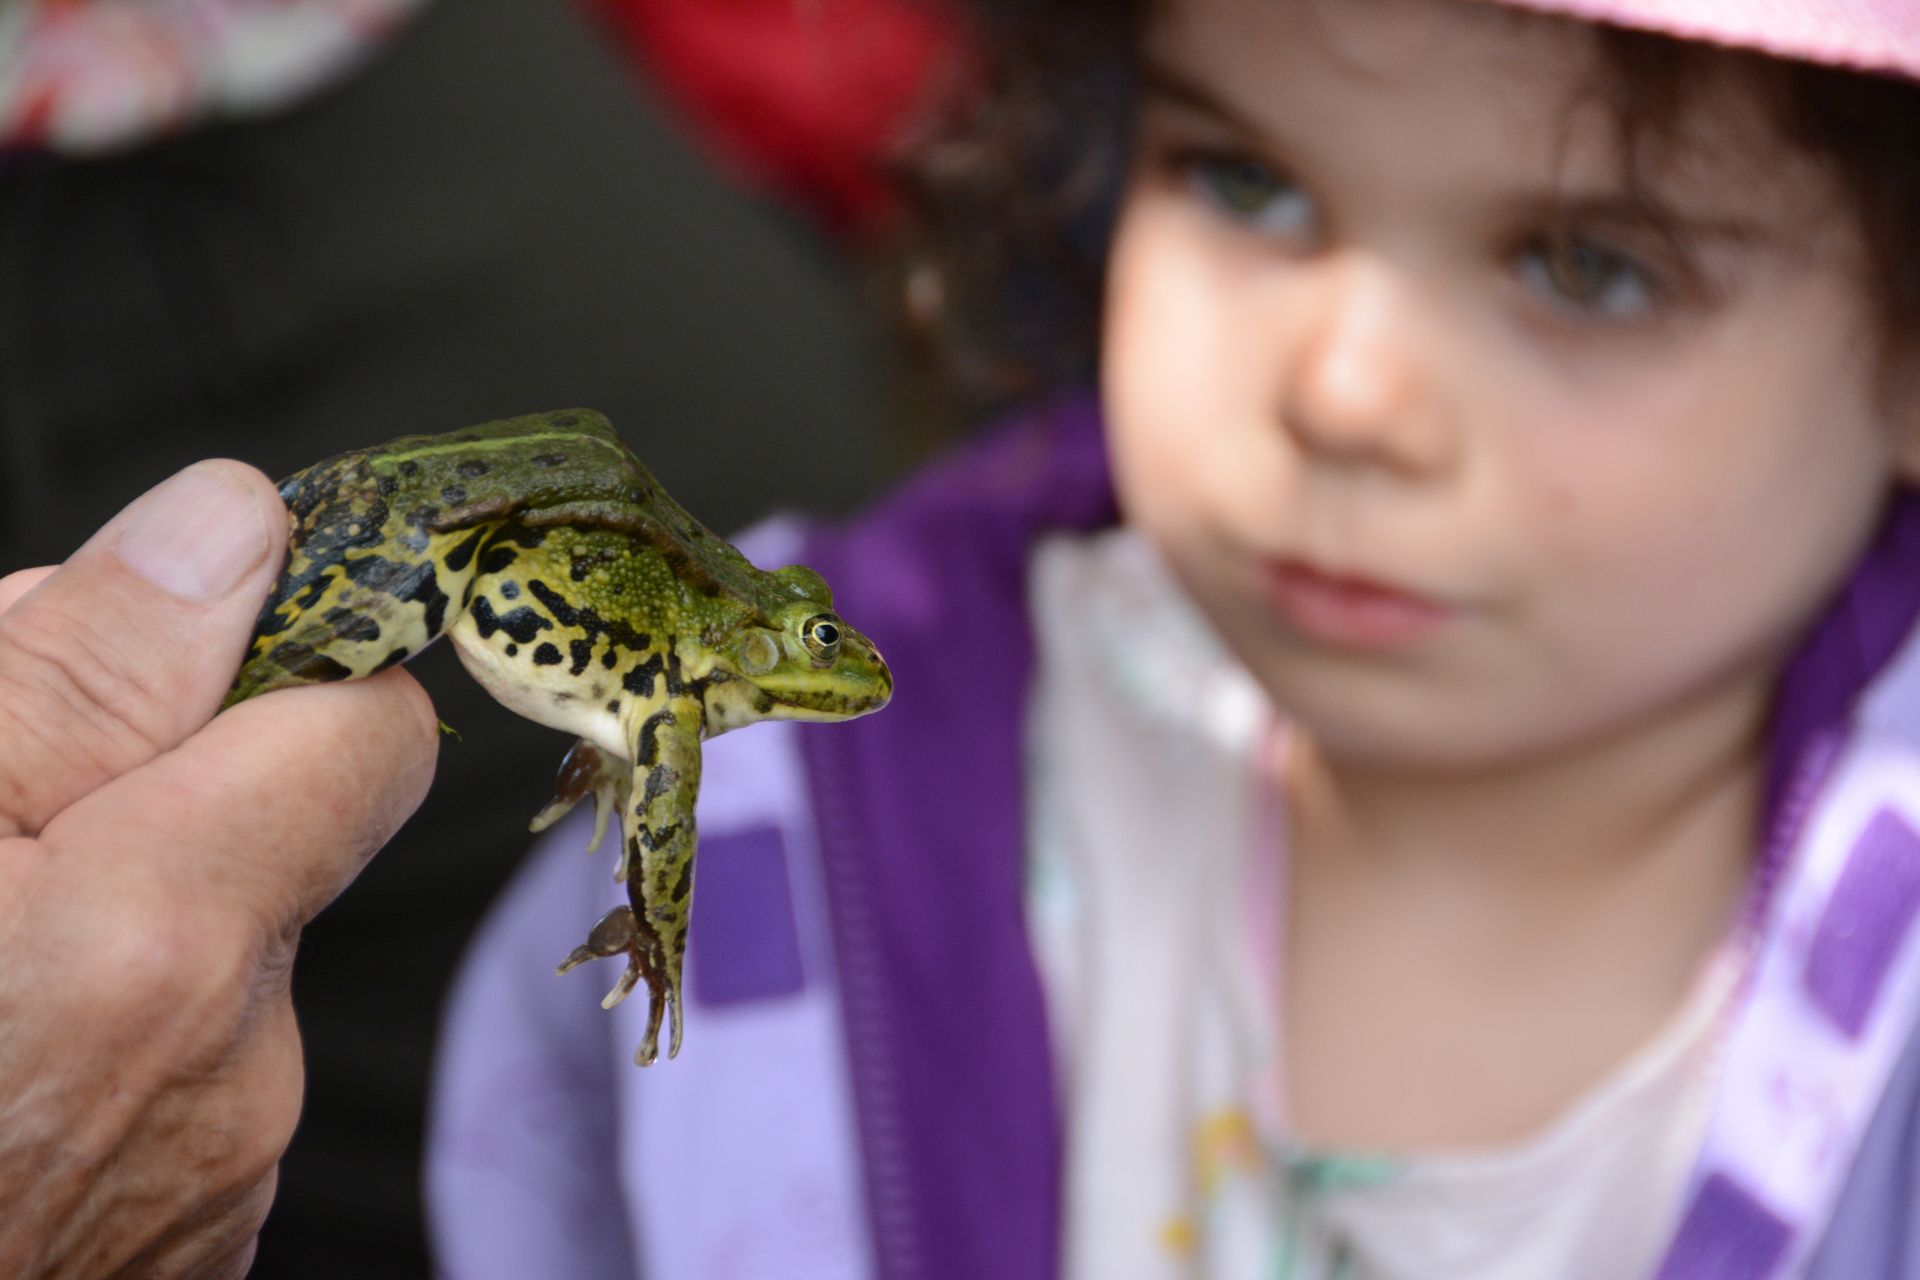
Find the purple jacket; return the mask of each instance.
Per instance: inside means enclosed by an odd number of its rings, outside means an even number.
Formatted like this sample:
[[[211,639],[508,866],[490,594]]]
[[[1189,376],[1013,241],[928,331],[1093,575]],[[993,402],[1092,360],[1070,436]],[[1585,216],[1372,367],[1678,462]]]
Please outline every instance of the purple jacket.
[[[1058,1270],[1061,1131],[1040,982],[1028,949],[1023,913],[1022,719],[1035,656],[1025,600],[1028,553],[1045,532],[1110,524],[1114,513],[1096,411],[1080,399],[994,435],[926,473],[856,523],[835,528],[770,527],[742,545],[761,564],[803,559],[835,585],[838,609],[876,639],[897,677],[890,710],[845,726],[761,726],[708,744],[686,1047],[679,1059],[642,1072],[628,1064],[645,999],[602,1013],[599,987],[579,973],[556,981],[549,968],[616,896],[605,859],[583,857],[584,827],[571,820],[550,838],[479,935],[447,1014],[426,1179],[440,1273],[449,1280],[542,1276],[887,1277],[891,1280],[1049,1280]],[[1898,650],[1920,605],[1920,508],[1902,507],[1784,678],[1774,739],[1773,808],[1782,811],[1868,683]],[[1895,1066],[1808,1274],[1827,1280],[1920,1276],[1920,1041]],[[1670,1260],[1664,1276],[1761,1276],[1706,1225],[1702,1248]]]

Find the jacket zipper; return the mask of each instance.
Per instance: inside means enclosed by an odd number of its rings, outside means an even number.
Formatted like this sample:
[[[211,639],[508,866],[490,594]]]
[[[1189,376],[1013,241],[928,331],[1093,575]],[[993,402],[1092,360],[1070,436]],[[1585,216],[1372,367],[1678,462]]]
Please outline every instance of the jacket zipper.
[[[906,1162],[895,1068],[887,1047],[892,1042],[871,899],[861,875],[866,842],[853,787],[843,780],[851,776],[850,741],[843,729],[837,746],[832,732],[803,734],[803,754],[808,766],[823,877],[829,901],[857,1124],[861,1138],[877,1275],[888,1280],[920,1280],[924,1276]]]

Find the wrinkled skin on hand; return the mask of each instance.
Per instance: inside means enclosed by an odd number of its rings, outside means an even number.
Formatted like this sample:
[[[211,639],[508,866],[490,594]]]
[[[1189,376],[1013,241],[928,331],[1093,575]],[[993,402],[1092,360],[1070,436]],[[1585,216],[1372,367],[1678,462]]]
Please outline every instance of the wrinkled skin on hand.
[[[291,691],[214,716],[284,550],[284,511],[266,478],[234,463],[193,467],[115,519],[57,572],[35,569],[0,579],[0,1276],[25,1280],[220,1280],[245,1274],[300,1105],[304,1069],[287,987],[298,930],[354,876],[425,794],[435,752],[434,718],[418,685],[399,672],[349,686]]]

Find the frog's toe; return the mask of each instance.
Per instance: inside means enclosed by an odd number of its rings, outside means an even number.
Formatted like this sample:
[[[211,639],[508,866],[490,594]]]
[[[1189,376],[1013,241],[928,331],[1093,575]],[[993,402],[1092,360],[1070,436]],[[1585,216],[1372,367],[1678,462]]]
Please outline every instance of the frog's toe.
[[[658,1056],[659,1034],[665,1013],[670,1005],[672,1012],[668,1058],[676,1056],[681,1042],[681,1020],[679,1002],[665,988],[665,984],[655,980],[635,913],[626,905],[609,910],[591,929],[586,942],[574,948],[556,970],[562,975],[592,959],[626,956],[628,962],[619,979],[603,999],[601,1007],[610,1009],[623,1001],[644,977],[649,985],[649,1006],[647,1028],[634,1060],[639,1066],[651,1065]]]
[[[649,1014],[646,1030],[634,1058],[636,1065],[649,1066],[657,1060],[659,1035],[664,1016],[670,1011],[670,1033],[667,1054],[668,1059],[676,1057],[681,1046],[682,1024],[679,1000],[671,994],[657,989],[650,992]]]
[[[637,919],[630,907],[622,905],[609,910],[593,926],[585,943],[574,948],[556,969],[562,975],[590,960],[627,955],[630,963],[618,982],[603,1001],[603,1007],[609,1008],[623,1000],[644,972]]]

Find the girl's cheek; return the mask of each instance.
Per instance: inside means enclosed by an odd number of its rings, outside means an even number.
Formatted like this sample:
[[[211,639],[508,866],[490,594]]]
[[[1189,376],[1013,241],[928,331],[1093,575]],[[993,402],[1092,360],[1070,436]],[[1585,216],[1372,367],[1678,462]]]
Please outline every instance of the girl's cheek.
[[[1260,343],[1248,328],[1232,284],[1222,279],[1203,226],[1197,224],[1191,209],[1151,186],[1136,185],[1123,207],[1109,261],[1103,336],[1102,387],[1117,466],[1136,473],[1130,478],[1150,490],[1177,489],[1245,415],[1246,348]]]
[[[1163,286],[1156,257],[1161,252],[1151,209],[1144,206],[1137,192],[1125,201],[1110,255],[1102,342],[1101,387],[1109,442],[1123,514],[1135,525],[1153,525],[1161,486],[1152,479],[1174,460],[1176,446],[1170,424],[1188,378],[1168,324],[1168,308],[1178,304]]]

